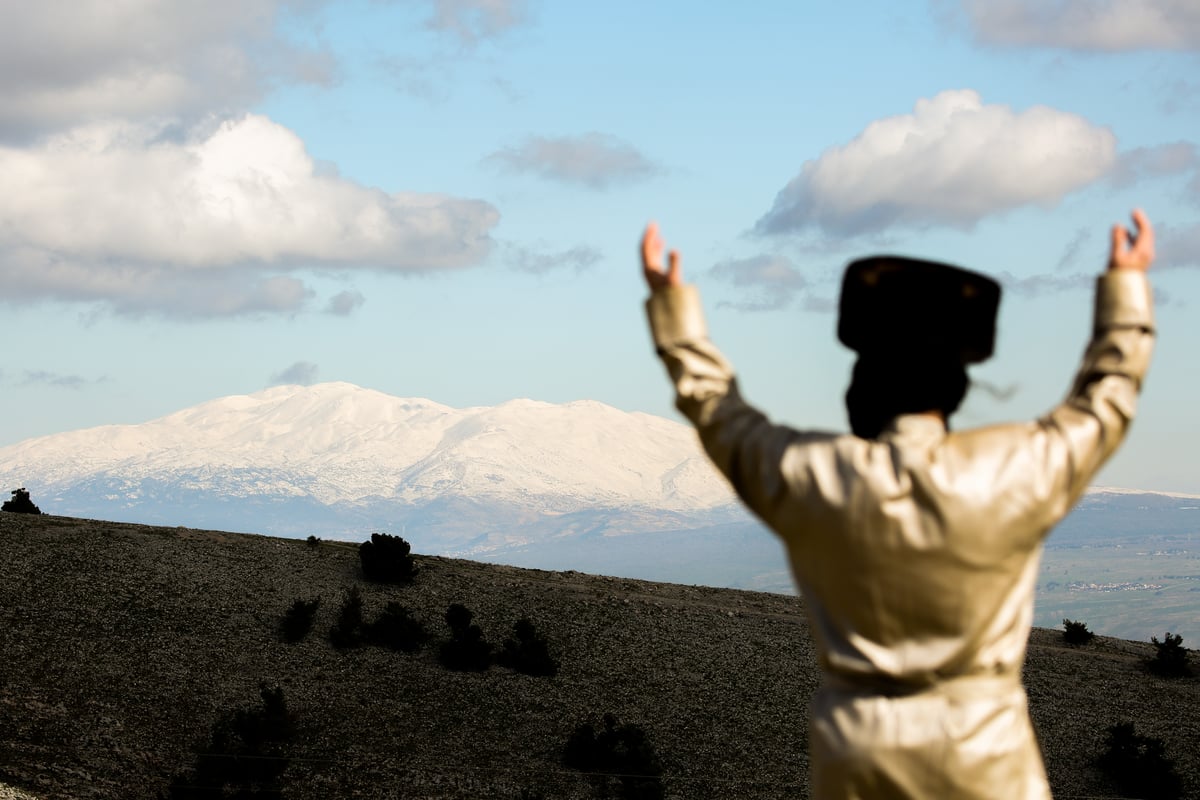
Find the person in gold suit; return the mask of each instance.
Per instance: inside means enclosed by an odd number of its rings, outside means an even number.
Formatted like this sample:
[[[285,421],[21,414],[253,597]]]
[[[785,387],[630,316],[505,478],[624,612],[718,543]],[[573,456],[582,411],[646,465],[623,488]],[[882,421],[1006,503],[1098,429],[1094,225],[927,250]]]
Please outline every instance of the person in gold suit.
[[[1051,797],[1021,678],[1042,544],[1127,434],[1154,344],[1152,294],[1146,273],[1154,257],[1154,232],[1144,212],[1133,212],[1133,230],[1114,224],[1107,268],[1097,279],[1091,339],[1065,399],[1040,419],[957,431],[947,425],[968,387],[966,367],[991,355],[999,287],[983,276],[948,266],[885,256],[855,262],[846,273],[839,312],[839,338],[859,354],[845,399],[853,433],[800,430],[774,423],[742,398],[733,368],[709,339],[697,289],[683,281],[679,252],[667,255],[656,223],[649,223],[641,243],[643,273],[651,294],[645,305],[654,342],[676,391],[676,406],[696,428],[704,449],[749,509],[783,540],[796,585],[806,604],[823,680],[811,703],[809,738],[812,796],[821,800],[988,798],[1010,800]]]

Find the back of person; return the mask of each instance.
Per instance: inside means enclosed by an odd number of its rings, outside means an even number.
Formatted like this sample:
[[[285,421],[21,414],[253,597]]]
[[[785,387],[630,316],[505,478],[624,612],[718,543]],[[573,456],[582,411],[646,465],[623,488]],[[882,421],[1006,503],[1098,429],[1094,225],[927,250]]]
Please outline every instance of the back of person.
[[[894,348],[861,354],[846,401],[857,436],[803,431],[775,424],[742,399],[732,367],[709,340],[696,291],[683,283],[677,252],[664,270],[658,229],[651,223],[643,240],[643,271],[652,292],[647,309],[655,345],[676,388],[676,406],[696,427],[707,453],[744,501],[784,542],[797,587],[805,599],[824,680],[812,703],[809,742],[814,797],[852,800],[891,798],[1049,798],[1049,789],[1020,681],[1042,541],[1121,441],[1129,427],[1154,342],[1151,293],[1144,274],[1153,258],[1153,232],[1141,211],[1134,213],[1136,236],[1114,225],[1108,271],[1098,281],[1093,337],[1066,399],[1040,420],[949,433],[947,422],[966,388],[965,371],[941,374],[944,350],[923,362],[921,352]],[[906,362],[931,382],[898,387],[895,401],[878,390],[903,383]],[[958,390],[928,409],[911,407],[915,398],[940,398],[958,380]]]

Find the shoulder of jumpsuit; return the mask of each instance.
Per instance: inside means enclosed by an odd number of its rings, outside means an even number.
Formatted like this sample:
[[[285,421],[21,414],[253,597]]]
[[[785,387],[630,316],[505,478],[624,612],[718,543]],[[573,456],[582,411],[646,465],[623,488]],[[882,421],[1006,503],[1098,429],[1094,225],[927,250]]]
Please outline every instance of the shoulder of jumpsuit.
[[[1097,328],[1121,327],[1139,327],[1154,332],[1153,291],[1146,273],[1139,270],[1125,269],[1110,269],[1097,278],[1095,322]]]
[[[683,285],[663,287],[653,291],[645,303],[646,313],[655,342],[660,348],[682,343],[708,339],[708,331],[702,308],[698,287],[692,284]]]
[[[839,484],[850,478],[857,480],[872,471],[871,464],[886,464],[893,467],[892,446],[886,439],[868,440],[843,431],[830,431],[814,429],[798,429],[787,426],[776,426],[786,432],[779,456],[781,471],[794,490],[816,477],[823,484],[829,481]]]

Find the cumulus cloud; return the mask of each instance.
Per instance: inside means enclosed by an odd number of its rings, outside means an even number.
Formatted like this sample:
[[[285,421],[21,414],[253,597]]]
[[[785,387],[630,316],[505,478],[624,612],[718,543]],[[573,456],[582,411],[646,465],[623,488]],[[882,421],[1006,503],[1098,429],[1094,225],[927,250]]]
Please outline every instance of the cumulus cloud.
[[[985,105],[973,90],[953,90],[917,102],[913,113],[876,120],[847,145],[833,147],[804,164],[800,172],[779,192],[771,209],[756,223],[760,233],[778,234],[815,228],[834,235],[874,233],[893,227],[923,227],[943,225],[967,229],[987,215],[1030,204],[1048,206],[1105,175],[1115,163],[1116,143],[1112,132],[1075,115],[1039,105],[1020,112],[999,104]]]
[[[490,155],[486,160],[514,172],[533,174],[546,179],[598,189],[605,189],[614,184],[634,182],[648,178],[659,172],[659,168],[631,145],[611,135],[592,132],[579,136],[553,137],[530,137],[520,145],[500,150]]]
[[[328,83],[335,78],[336,65],[330,52],[287,41],[276,34],[276,24],[283,13],[321,4],[318,0],[240,0],[236,3],[181,3],[168,0],[123,0],[118,6],[104,0],[50,0],[34,3],[5,3],[5,24],[0,27],[0,139],[15,139],[99,120],[164,118],[197,119],[213,112],[230,112],[244,109],[276,81]]]
[[[591,247],[580,245],[561,251],[551,252],[510,244],[505,247],[505,260],[510,267],[519,271],[534,274],[543,274],[560,269],[572,269],[577,273],[582,272],[601,260],[601,251]]]
[[[28,147],[0,147],[0,175],[7,191],[0,195],[0,279],[26,296],[106,301],[119,310],[159,307],[202,315],[297,309],[309,293],[297,279],[278,274],[317,265],[405,272],[459,267],[479,261],[488,253],[498,214],[488,203],[433,194],[389,193],[352,182],[318,169],[296,134],[262,116],[246,115],[220,123],[181,141],[161,137],[158,127],[128,123],[105,123],[76,128]]]
[[[1166,177],[1188,173],[1200,166],[1200,155],[1195,144],[1181,141],[1157,146],[1137,148],[1121,154],[1118,159],[1111,176],[1114,185],[1120,188],[1126,187],[1146,178]]]
[[[266,117],[245,113],[251,104],[280,83],[329,83],[337,77],[336,59],[321,45],[299,45],[282,32],[331,0],[245,0],[235,3],[178,3],[167,0],[49,0],[43,3],[8,3],[0,36],[0,242],[0,277],[7,289],[0,301],[47,299],[96,303],[122,313],[164,313],[194,317],[289,312],[305,308],[314,295],[297,274],[313,266],[405,272],[446,269],[478,263],[488,254],[498,213],[486,202],[435,194],[384,190],[343,179],[330,167],[318,168],[297,135]],[[446,20],[476,20],[473,30],[486,31],[499,24],[505,4],[435,3]],[[349,295],[331,300],[332,313],[349,313],[360,301]]]
[[[326,308],[326,312],[338,316],[348,316],[360,307],[365,303],[365,296],[361,293],[355,290],[347,290],[339,293],[331,298]]]
[[[317,382],[318,366],[314,363],[306,361],[299,361],[272,375],[269,379],[268,385],[310,385]]]
[[[961,8],[976,39],[982,42],[1001,45],[1045,47],[1107,52],[1147,49],[1174,50],[1200,50],[1200,5],[1194,0],[962,0]]]
[[[523,23],[528,16],[527,3],[522,0],[416,0],[423,5],[428,5],[430,13],[425,25],[431,30],[453,35],[463,44],[469,46],[503,33]]]

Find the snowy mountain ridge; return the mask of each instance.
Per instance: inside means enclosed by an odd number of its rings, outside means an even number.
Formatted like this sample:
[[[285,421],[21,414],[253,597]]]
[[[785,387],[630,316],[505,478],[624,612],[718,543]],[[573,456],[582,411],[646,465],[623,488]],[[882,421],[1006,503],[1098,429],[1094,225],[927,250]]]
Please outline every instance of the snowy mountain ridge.
[[[104,498],[117,507],[134,508],[147,502],[147,493],[209,493],[223,498],[300,499],[325,507],[385,504],[416,506],[453,499],[495,503],[536,513],[563,513],[600,508],[634,508],[693,513],[732,505],[733,493],[704,457],[693,431],[679,423],[642,413],[627,413],[593,400],[556,405],[522,398],[496,406],[456,409],[422,398],[401,398],[342,382],[309,386],[277,386],[257,393],[220,398],[142,424],[105,426],[32,439],[0,449],[0,485],[27,486],[59,513],[99,512],[94,502]],[[72,502],[82,495],[93,495],[87,503]]]

